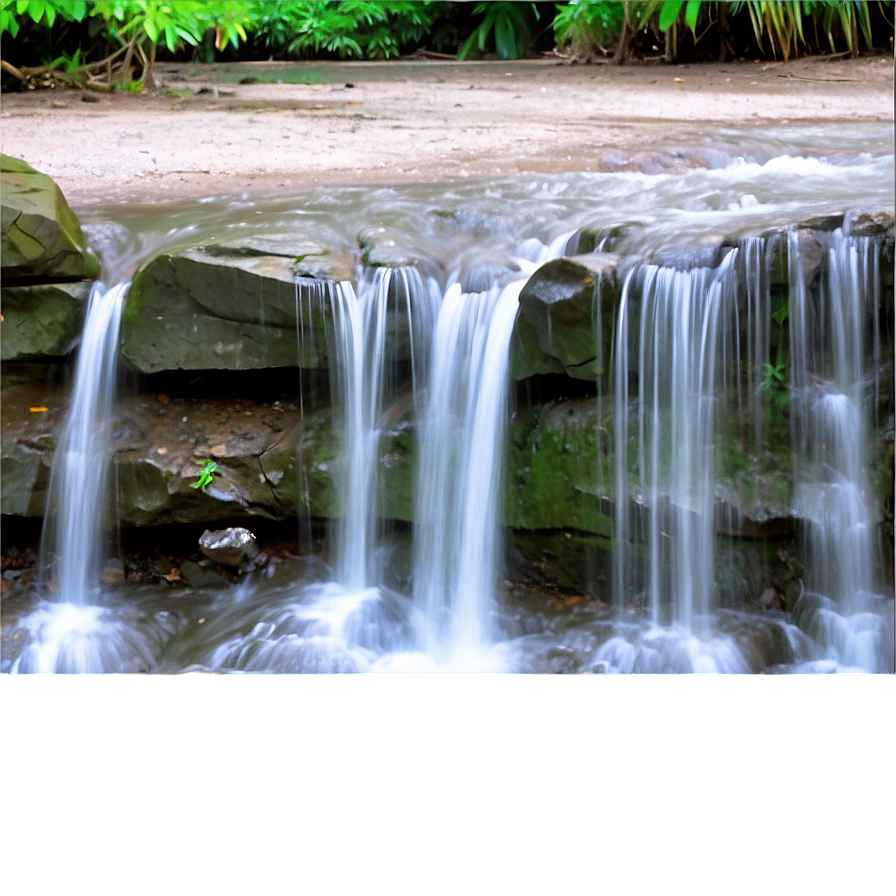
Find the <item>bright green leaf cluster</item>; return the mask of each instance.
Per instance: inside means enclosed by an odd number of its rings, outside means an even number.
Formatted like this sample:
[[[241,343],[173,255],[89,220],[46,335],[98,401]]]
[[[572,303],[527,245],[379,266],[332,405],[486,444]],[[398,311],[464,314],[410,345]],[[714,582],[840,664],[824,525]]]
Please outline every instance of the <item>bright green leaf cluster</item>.
[[[215,475],[221,475],[216,473],[217,465],[216,461],[206,460],[201,468],[198,479],[194,482],[189,484],[191,487],[205,491],[208,486],[213,483]]]
[[[36,24],[52,27],[58,18],[63,21],[82,21],[88,14],[89,2],[51,2],[51,0],[3,0],[0,9],[0,34],[8,34],[14,38],[18,33],[20,25],[18,19],[27,17]]]

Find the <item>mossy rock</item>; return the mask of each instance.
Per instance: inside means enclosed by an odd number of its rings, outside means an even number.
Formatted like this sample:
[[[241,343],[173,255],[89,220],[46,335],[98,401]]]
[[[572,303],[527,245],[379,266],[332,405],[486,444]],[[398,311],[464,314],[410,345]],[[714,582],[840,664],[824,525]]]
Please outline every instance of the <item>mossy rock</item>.
[[[2,211],[0,223],[0,255],[2,259],[2,278],[8,283],[14,280],[69,280],[95,279],[99,274],[99,261],[89,250],[79,223],[60,190],[50,177],[34,169],[24,161],[4,155],[0,158],[0,173],[2,177]]]
[[[2,361],[32,361],[58,359],[68,354],[80,337],[86,305],[91,286],[88,281],[72,283],[8,286],[2,290],[3,319],[2,342]]]
[[[511,369],[514,377],[520,379],[544,372],[564,372],[572,378],[593,381],[609,372],[613,326],[620,293],[619,258],[609,253],[592,253],[587,255],[556,259],[542,266],[530,278],[520,293],[520,312],[512,339]]]
[[[518,420],[511,428],[508,460],[506,524],[517,529],[573,529],[607,537],[612,534],[612,522],[602,509],[603,487],[606,483],[606,460],[598,450],[596,402],[584,400],[564,402],[538,407],[528,420]]]
[[[121,356],[126,365],[140,372],[153,373],[164,370],[249,369],[290,367],[327,368],[326,326],[331,314],[323,284],[303,277],[293,256],[248,253],[214,247],[160,255],[143,266],[137,273],[126,300],[121,325]]]

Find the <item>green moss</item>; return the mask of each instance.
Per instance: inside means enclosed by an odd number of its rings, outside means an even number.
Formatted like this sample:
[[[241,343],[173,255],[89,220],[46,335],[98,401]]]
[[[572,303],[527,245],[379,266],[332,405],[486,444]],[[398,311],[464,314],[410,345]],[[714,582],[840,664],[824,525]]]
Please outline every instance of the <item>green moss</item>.
[[[512,426],[508,462],[507,524],[517,529],[556,529],[569,528],[605,536],[612,533],[612,522],[600,509],[600,474],[603,460],[598,453],[596,431],[596,404],[591,401],[576,401],[538,408],[528,423],[522,422]]]

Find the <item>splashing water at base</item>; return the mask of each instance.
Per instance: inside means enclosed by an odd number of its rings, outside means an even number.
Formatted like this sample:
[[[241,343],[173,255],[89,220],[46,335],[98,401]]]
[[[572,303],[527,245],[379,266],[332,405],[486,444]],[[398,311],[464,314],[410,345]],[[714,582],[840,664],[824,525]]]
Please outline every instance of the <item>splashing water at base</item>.
[[[61,602],[40,604],[34,611],[20,621],[11,637],[12,642],[20,642],[20,648],[9,669],[12,673],[127,673],[155,671],[158,657],[163,645],[173,632],[175,624],[163,613],[148,621],[136,611],[125,606],[108,607]]]

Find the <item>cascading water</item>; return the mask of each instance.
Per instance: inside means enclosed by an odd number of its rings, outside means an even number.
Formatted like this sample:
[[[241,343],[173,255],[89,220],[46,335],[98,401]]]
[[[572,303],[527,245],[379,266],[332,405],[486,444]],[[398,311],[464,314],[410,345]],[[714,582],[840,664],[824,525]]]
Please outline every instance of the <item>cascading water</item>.
[[[798,506],[806,523],[807,591],[794,609],[794,619],[822,645],[828,660],[870,671],[892,671],[893,643],[892,621],[883,611],[887,603],[872,572],[880,566],[875,535],[877,520],[872,519],[866,499],[868,451],[873,423],[865,397],[868,392],[879,393],[881,292],[879,247],[867,238],[854,238],[837,229],[825,246],[826,265],[814,289],[806,278],[797,235],[792,234],[788,245],[791,281],[790,308],[791,384],[793,399],[792,435],[798,464],[795,474]]]
[[[414,598],[425,619],[424,645],[427,653],[439,663],[456,668],[493,667],[497,660],[487,655],[497,636],[494,620],[497,584],[502,553],[501,525],[503,517],[505,444],[508,412],[509,348],[525,277],[510,273],[510,282],[482,292],[465,292],[453,277],[443,299],[434,335],[426,410],[420,425],[415,530]],[[560,253],[570,237],[565,233],[546,246],[535,239],[518,247],[513,264],[524,275]]]
[[[138,613],[110,611],[100,590],[104,548],[114,516],[110,508],[110,446],[108,429],[117,382],[117,343],[122,310],[129,283],[121,283],[107,290],[100,282],[91,290],[75,372],[71,403],[51,473],[46,524],[41,547],[41,565],[49,597],[22,623],[26,641],[11,670],[22,672],[76,672],[141,671],[152,667],[159,644],[171,632],[152,624],[135,628]]]
[[[492,619],[499,537],[503,447],[506,419],[508,345],[517,311],[521,280],[484,293],[464,293],[456,282],[446,292],[436,329],[429,397],[421,429],[416,521],[415,599],[426,617],[426,651],[439,661],[462,665],[474,662],[494,638]]]
[[[343,409],[343,457],[346,468],[340,483],[341,520],[338,541],[338,570],[341,583],[348,589],[360,589],[379,583],[372,565],[376,544],[379,451],[383,425],[388,422],[389,410],[398,400],[397,350],[406,349],[413,401],[424,384],[428,357],[428,345],[439,302],[438,286],[415,269],[382,267],[362,272],[357,295],[349,283],[336,284],[331,297],[334,325],[334,347],[332,373],[337,395]]]
[[[694,670],[747,671],[732,644],[710,642],[709,617],[715,609],[715,408],[724,392],[722,372],[735,358],[726,335],[736,330],[737,307],[732,274],[736,269],[737,250],[730,252],[717,269],[699,268],[683,271],[649,265],[634,268],[625,279],[617,323],[615,349],[615,433],[616,537],[615,592],[623,620],[625,607],[644,593],[652,628],[667,625],[680,632],[685,647],[676,646],[676,652],[687,654]],[[672,636],[667,631],[633,648],[620,638],[611,640],[600,655],[619,665],[652,670],[660,639],[668,643]],[[637,395],[629,403],[631,370],[637,370]],[[645,559],[635,559],[635,541],[645,542]],[[646,652],[651,658],[646,665],[641,653]],[[632,461],[630,443],[637,445]]]
[[[48,521],[42,546],[42,564],[56,600],[81,605],[89,603],[90,594],[98,587],[100,580],[102,544],[112,518],[108,505],[110,478],[108,432],[110,413],[116,390],[117,345],[123,302],[130,284],[122,283],[107,290],[102,284],[95,284],[89,299],[75,374],[71,404],[51,475]]]
[[[327,319],[332,406],[322,407],[322,389],[306,396],[313,415],[333,421],[335,452],[309,428],[299,448],[299,506],[311,508],[323,478],[337,491],[332,569],[321,558],[290,559],[293,578],[286,583],[270,568],[175,624],[101,589],[104,443],[111,397],[72,413],[62,457],[81,458],[72,490],[54,469],[52,490],[73,512],[45,536],[54,597],[19,619],[14,671],[139,669],[328,672],[398,669],[503,669],[523,671],[893,671],[892,604],[869,471],[870,449],[890,422],[873,416],[871,407],[886,407],[880,361],[889,352],[879,240],[818,229],[823,257],[794,229],[781,262],[780,237],[739,235],[781,233],[781,221],[806,220],[773,199],[792,185],[801,204],[838,185],[842,169],[813,160],[773,159],[766,165],[667,177],[607,175],[481,190],[459,183],[443,195],[428,187],[410,201],[393,189],[382,195],[420,266],[359,268],[356,282],[296,280],[297,365],[315,367],[322,333],[308,333],[309,322]],[[597,381],[578,388],[596,405],[598,455],[608,459],[574,499],[615,508],[613,543],[601,582],[616,579],[581,613],[557,614],[518,603],[501,601],[505,461],[530,424],[526,407],[516,418],[509,449],[510,360],[521,292],[530,274],[544,262],[583,247],[618,254],[621,302],[594,308]],[[763,542],[766,520],[793,527],[805,592],[791,612],[743,610],[724,568],[728,537]],[[290,243],[303,225],[339,240],[329,194],[283,214],[271,228]],[[739,532],[740,496],[730,482],[746,468],[781,491],[793,487],[791,505],[764,503]],[[673,245],[685,245],[682,220],[698,243],[721,230],[736,235],[706,267],[655,261]],[[555,368],[524,383],[517,396],[544,389],[538,409],[568,401],[569,392],[553,398]],[[114,335],[90,352],[93,323],[87,324],[79,363],[89,356],[115,373]],[[875,198],[883,169],[875,160],[855,165],[862,188]],[[254,227],[256,210],[247,199],[226,212],[246,219],[201,228]],[[415,470],[398,502],[389,493],[394,467],[404,463]],[[357,192],[355,213],[366,223],[376,202]],[[75,450],[74,432],[86,429],[101,441]],[[360,223],[353,219],[343,226],[352,247]],[[508,195],[515,213],[501,218]],[[545,345],[555,338],[549,314]],[[812,213],[837,212],[820,202]],[[547,234],[566,233],[546,248]]]

